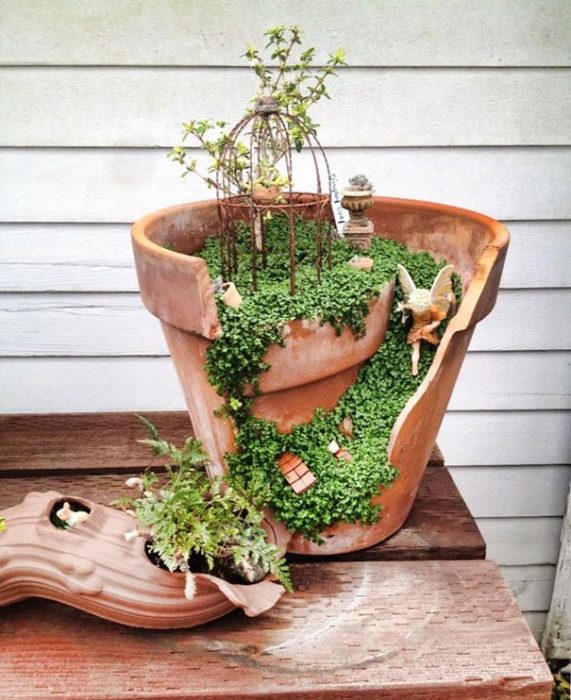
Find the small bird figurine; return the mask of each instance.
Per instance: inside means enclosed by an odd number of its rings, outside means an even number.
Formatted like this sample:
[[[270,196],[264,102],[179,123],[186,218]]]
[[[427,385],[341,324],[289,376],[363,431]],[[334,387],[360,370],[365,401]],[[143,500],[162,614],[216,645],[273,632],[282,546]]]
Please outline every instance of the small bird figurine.
[[[409,273],[404,266],[398,264],[399,279],[405,298],[404,303],[400,302],[397,307],[403,314],[403,324],[407,320],[409,310],[412,316],[412,325],[407,336],[407,343],[412,345],[412,375],[417,376],[421,342],[425,341],[437,346],[440,340],[435,330],[448,315],[452,305],[456,303],[452,285],[452,279],[453,265],[448,265],[440,270],[430,290],[417,288]]]

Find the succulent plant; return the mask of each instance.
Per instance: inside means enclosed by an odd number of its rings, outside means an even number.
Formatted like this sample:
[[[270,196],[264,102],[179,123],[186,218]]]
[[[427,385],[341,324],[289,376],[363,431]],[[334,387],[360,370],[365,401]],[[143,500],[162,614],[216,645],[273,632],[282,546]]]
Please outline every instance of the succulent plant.
[[[348,180],[352,189],[365,190],[371,190],[373,186],[365,175],[361,174],[352,177]]]

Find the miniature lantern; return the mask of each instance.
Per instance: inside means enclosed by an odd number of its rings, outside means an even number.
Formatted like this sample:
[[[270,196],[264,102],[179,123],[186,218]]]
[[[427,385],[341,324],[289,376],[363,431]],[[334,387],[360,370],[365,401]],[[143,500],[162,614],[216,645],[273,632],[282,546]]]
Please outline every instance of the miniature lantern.
[[[236,240],[236,225],[242,221],[251,226],[251,270],[253,291],[257,291],[259,267],[266,267],[268,253],[264,228],[268,215],[286,215],[289,226],[289,260],[290,294],[296,294],[296,221],[301,218],[314,220],[316,224],[315,282],[320,283],[323,266],[331,264],[331,214],[329,192],[329,167],[323,150],[314,133],[306,128],[302,121],[282,110],[273,96],[263,96],[257,102],[252,112],[246,115],[231,131],[220,158],[221,164],[217,171],[218,206],[221,223],[221,252],[224,278],[229,281],[236,275],[238,263]],[[312,192],[294,192],[294,162],[305,154],[298,156],[303,147],[307,153],[310,167],[304,169],[304,181],[313,179]],[[327,184],[327,192],[322,187],[323,179]]]

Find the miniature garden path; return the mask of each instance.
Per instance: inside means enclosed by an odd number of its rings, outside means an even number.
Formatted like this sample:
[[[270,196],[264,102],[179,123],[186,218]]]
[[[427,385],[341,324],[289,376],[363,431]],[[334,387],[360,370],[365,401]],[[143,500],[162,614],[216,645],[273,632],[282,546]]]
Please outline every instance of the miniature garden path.
[[[30,599],[0,610],[0,699],[51,698],[112,700],[118,698],[278,698],[282,700],[310,698],[436,698],[527,698],[541,700],[549,699],[552,679],[537,646],[494,562],[484,561],[485,545],[476,525],[444,465],[440,453],[434,451],[413,510],[405,526],[388,541],[366,551],[292,566],[296,591],[263,616],[251,619],[237,612],[200,628],[172,631],[146,631],[119,626],[52,602]],[[52,489],[106,503],[120,494],[125,477],[148,465],[148,451],[134,442],[142,434],[137,419],[127,414],[0,416],[0,509],[15,505],[29,492]],[[164,436],[177,442],[189,433],[186,413],[148,414]]]

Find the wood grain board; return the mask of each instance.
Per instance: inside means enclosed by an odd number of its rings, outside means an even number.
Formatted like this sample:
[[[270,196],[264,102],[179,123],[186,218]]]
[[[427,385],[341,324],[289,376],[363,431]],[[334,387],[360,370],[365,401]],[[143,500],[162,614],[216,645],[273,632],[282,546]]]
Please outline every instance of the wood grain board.
[[[495,563],[483,561],[349,562],[294,565],[295,594],[286,596],[276,607],[257,620],[236,613],[197,630],[158,633],[121,628],[51,602],[25,601],[4,610],[0,622],[0,696],[8,698],[49,698],[97,700],[159,698],[265,698],[287,700],[317,698],[414,698],[438,700],[500,698],[549,700],[552,677]]]
[[[474,560],[485,556],[484,543],[436,448],[413,510],[405,526],[388,541],[370,549],[327,562],[293,563],[296,592],[267,615],[252,621],[237,613],[198,630],[153,633],[122,628],[48,601],[24,601],[3,610],[0,620],[0,697],[26,698],[77,697],[93,700],[124,698],[219,698],[222,693],[238,698],[311,698],[409,697],[413,684],[416,697],[450,699],[455,697],[478,698],[511,697],[548,700],[549,676],[529,631],[494,563]],[[126,414],[0,416],[0,442],[3,446],[3,461],[0,467],[0,509],[18,503],[28,491],[54,489],[107,503],[122,492],[125,478],[148,464],[148,451],[134,442],[143,432],[134,416]],[[190,431],[186,413],[173,412],[149,416],[169,439],[180,442]],[[531,572],[522,570],[513,585],[533,603],[541,604],[552,581],[543,577],[543,588],[526,584]],[[476,641],[478,632],[493,636],[493,643],[483,647]],[[478,654],[467,653],[478,644]]]

